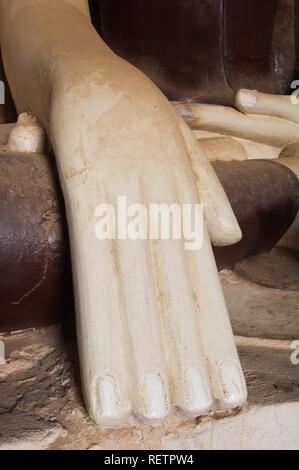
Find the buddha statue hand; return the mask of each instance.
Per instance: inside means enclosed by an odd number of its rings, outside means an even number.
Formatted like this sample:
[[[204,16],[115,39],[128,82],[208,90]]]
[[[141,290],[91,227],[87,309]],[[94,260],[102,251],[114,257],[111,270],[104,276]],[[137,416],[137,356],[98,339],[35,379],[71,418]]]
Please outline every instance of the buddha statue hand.
[[[45,129],[54,151],[65,201],[71,249],[77,323],[77,332],[83,389],[86,405],[92,419],[99,424],[125,424],[133,414],[150,421],[162,420],[175,408],[190,416],[198,416],[213,408],[215,404],[225,408],[239,407],[246,399],[246,388],[210,243],[227,246],[240,240],[241,232],[226,196],[210,164],[192,132],[153,83],[136,69],[116,56],[104,43],[93,28],[84,0],[10,0],[0,0],[0,22],[1,44],[7,75],[19,113],[30,109]],[[119,236],[102,237],[97,229],[104,204],[112,214],[120,197],[132,208],[137,203],[147,208],[152,204],[177,205],[202,203],[204,207],[203,245],[199,250],[185,251],[183,240],[144,237],[135,239]],[[113,226],[112,215],[108,225]]]
[[[204,141],[204,148],[208,151],[212,147],[214,152],[210,152],[210,160],[223,159],[269,158],[270,159],[295,157],[299,156],[299,102],[296,92],[289,96],[273,95],[250,90],[241,89],[235,96],[235,108],[215,105],[180,103],[175,103],[175,107],[188,122],[198,138]],[[206,140],[210,140],[208,147]]]

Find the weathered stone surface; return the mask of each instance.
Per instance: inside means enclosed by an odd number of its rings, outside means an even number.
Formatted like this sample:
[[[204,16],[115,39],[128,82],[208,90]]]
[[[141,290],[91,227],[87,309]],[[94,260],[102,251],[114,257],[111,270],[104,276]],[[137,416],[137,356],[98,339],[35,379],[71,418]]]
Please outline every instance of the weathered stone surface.
[[[243,277],[259,285],[272,288],[291,291],[299,291],[299,253],[284,247],[276,247],[269,253],[262,253],[244,260],[235,265],[234,270]]]
[[[237,335],[249,337],[254,337],[278,339],[298,339],[299,335],[299,291],[290,291],[266,287],[258,285],[229,270],[221,271],[220,276],[224,293],[234,332]]]
[[[279,341],[244,338],[237,337],[237,342],[248,385],[249,395],[248,408],[231,412],[216,412],[204,417],[187,421],[179,416],[173,416],[161,426],[152,427],[136,422],[126,429],[99,429],[91,421],[86,414],[82,400],[78,375],[75,341],[73,332],[65,334],[58,328],[21,333],[17,342],[11,337],[7,338],[1,336],[0,340],[4,340],[10,350],[10,361],[5,365],[0,366],[0,449],[129,449],[183,449],[238,448],[294,448],[299,446],[299,437],[297,431],[299,412],[299,366],[292,365],[290,358],[292,351],[290,341]],[[26,335],[31,335],[31,347],[22,345]]]

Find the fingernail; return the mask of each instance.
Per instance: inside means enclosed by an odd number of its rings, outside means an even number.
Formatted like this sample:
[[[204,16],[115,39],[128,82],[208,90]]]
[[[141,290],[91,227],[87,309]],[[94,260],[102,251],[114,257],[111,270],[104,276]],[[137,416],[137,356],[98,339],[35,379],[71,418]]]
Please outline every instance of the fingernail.
[[[167,394],[161,378],[159,374],[154,373],[150,373],[145,376],[143,383],[141,399],[143,407],[143,415],[148,419],[161,419],[166,417],[168,413],[168,405]]]
[[[120,399],[120,395],[118,387],[117,382],[112,376],[105,375],[99,379],[98,384],[99,409],[99,413],[101,418],[113,418],[119,416],[120,412],[121,403]]]
[[[203,370],[199,367],[191,366],[186,369],[185,375],[186,399],[187,410],[191,412],[200,414],[206,411],[211,408],[213,401],[206,378]]]
[[[247,107],[253,107],[257,102],[257,98],[255,94],[251,92],[247,91],[241,91],[239,94],[240,103],[244,106]]]
[[[220,366],[221,388],[222,392],[223,400],[225,404],[231,407],[235,407],[239,406],[246,401],[247,395],[246,387],[242,372],[238,366],[232,361],[227,361]]]
[[[178,113],[179,113],[181,117],[186,118],[191,118],[193,117],[193,113],[188,109],[185,107],[181,106],[176,108]]]

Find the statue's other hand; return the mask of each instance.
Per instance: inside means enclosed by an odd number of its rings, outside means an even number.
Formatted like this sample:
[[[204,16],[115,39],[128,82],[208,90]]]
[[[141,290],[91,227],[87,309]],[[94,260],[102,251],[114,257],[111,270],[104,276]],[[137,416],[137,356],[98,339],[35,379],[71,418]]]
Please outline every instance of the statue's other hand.
[[[200,139],[211,138],[232,137],[242,144],[246,151],[248,158],[265,158],[290,157],[299,155],[299,110],[298,99],[294,96],[286,96],[265,94],[250,90],[241,89],[236,95],[235,102],[236,109],[222,106],[199,104],[175,104]],[[237,152],[234,141],[230,141],[232,157]],[[239,152],[239,159],[244,159],[243,154]]]

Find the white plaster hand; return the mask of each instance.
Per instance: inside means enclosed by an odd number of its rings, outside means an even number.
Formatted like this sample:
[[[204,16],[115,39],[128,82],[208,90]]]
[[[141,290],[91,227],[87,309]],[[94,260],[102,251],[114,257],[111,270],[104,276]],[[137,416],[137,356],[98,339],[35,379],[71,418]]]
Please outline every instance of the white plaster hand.
[[[241,233],[225,194],[212,168],[188,126],[183,122],[163,95],[144,75],[116,56],[106,47],[93,29],[87,17],[63,1],[11,0],[9,8],[2,10],[5,1],[1,0],[1,38],[9,80],[20,112],[30,108],[44,126],[53,145],[66,205],[72,258],[80,361],[85,402],[91,417],[99,424],[125,424],[131,414],[150,420],[161,420],[176,408],[190,416],[197,416],[211,409],[216,401],[223,408],[237,407],[246,401],[246,386],[237,353],[210,243],[227,245],[239,241]],[[97,205],[104,203],[116,204],[118,196],[126,196],[128,203],[158,204],[204,203],[206,224],[203,247],[199,251],[186,252],[182,240],[99,240],[95,235]],[[29,49],[34,40],[34,53]]]
[[[52,133],[55,153],[58,159],[67,210],[72,253],[77,313],[79,348],[85,400],[91,416],[98,423],[123,423],[131,412],[148,419],[164,419],[173,407],[177,407],[193,417],[211,409],[216,398],[223,407],[238,407],[246,398],[246,389],[235,347],[208,234],[205,230],[204,246],[199,251],[185,252],[182,241],[121,240],[99,241],[95,236],[95,211],[98,204],[107,202],[115,207],[119,196],[126,196],[128,204],[140,203],[177,204],[189,203],[194,204],[204,199],[208,205],[207,224],[215,242],[227,244],[238,240],[239,233],[224,206],[226,199],[210,167],[188,127],[181,123],[166,100],[145,77],[117,59],[115,65],[116,74],[107,85],[97,85],[98,73],[88,79],[92,94],[83,99],[86,83],[81,83],[56,97],[58,107],[63,101],[63,114],[53,107]],[[129,78],[119,80],[118,75]],[[81,96],[79,105],[76,96]]]

